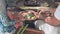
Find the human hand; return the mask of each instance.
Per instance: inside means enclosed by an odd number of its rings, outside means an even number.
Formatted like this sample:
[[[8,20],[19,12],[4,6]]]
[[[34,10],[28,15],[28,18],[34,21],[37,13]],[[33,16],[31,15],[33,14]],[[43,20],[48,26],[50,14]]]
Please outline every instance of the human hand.
[[[56,26],[60,25],[60,21],[55,18],[56,17],[47,17],[45,20],[45,22],[51,25]]]
[[[38,8],[38,13],[41,13],[47,11],[49,10],[46,8],[40,8],[39,10]]]

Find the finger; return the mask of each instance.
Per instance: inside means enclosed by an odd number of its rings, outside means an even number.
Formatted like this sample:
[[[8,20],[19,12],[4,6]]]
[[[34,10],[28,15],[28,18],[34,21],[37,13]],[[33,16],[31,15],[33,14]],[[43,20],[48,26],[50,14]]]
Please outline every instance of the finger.
[[[49,9],[43,8],[38,9],[42,11],[47,11]]]
[[[51,17],[47,17],[45,20],[46,22],[50,22],[51,21]]]

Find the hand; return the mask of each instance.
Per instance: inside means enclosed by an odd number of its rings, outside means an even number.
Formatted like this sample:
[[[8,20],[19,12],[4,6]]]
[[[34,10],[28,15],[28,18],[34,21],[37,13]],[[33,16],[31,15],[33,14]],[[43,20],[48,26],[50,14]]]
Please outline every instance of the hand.
[[[56,17],[47,17],[45,20],[45,22],[51,25],[56,26],[60,25],[60,21],[55,18]]]
[[[50,11],[46,8],[40,8],[38,11],[39,19],[45,19],[46,17],[47,16],[49,15],[45,13],[49,12]]]
[[[38,13],[41,13],[47,11],[49,10],[46,8],[40,8],[38,11]]]
[[[36,12],[32,10],[26,10],[27,12],[22,13],[23,18],[24,17],[28,14],[32,14],[34,17],[31,19],[25,18],[25,20],[33,20],[37,19],[37,12]],[[34,18],[36,19],[33,19]]]

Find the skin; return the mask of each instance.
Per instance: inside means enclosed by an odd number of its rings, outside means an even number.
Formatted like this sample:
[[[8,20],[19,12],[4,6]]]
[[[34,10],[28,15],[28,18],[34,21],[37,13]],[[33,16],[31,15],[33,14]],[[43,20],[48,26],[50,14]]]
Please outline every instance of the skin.
[[[34,15],[36,18],[37,20],[38,15],[37,17],[37,12],[36,12],[32,10],[25,10],[29,12],[26,12],[22,13],[22,16],[25,17],[25,15],[30,14]],[[27,19],[27,18],[24,20],[30,20],[32,19]]]
[[[17,29],[21,26],[22,26],[24,20],[30,20],[32,19],[28,19],[24,18],[27,13],[33,13],[35,16],[35,12],[31,10],[28,10],[28,12],[23,11],[22,13],[16,13],[18,14],[17,18],[19,19],[16,19],[16,24],[14,25],[16,28]]]
[[[50,17],[49,15],[50,18],[46,17],[45,20],[45,22],[51,25],[56,26],[60,25],[60,20],[59,20],[54,16]],[[51,8],[48,10],[52,13],[54,13],[56,9],[57,8]],[[52,9],[53,9],[53,10],[52,11]]]
[[[48,16],[45,20],[45,22],[51,25],[56,26],[60,25],[60,20],[59,20],[54,17],[52,17],[48,18]]]
[[[22,22],[27,19],[24,18],[25,14],[24,13],[32,13],[37,17],[35,18],[41,19],[45,20],[45,22],[51,25],[56,26],[60,25],[60,20],[56,19],[53,15],[52,17],[49,16],[45,18],[40,15],[39,14],[46,11],[51,11],[49,12],[54,13],[56,9],[57,8],[51,8],[48,10],[47,10],[43,8],[42,9],[41,7],[40,12],[35,12],[31,10],[28,10],[28,12],[23,11],[23,13],[18,13],[17,14],[16,16],[18,16],[14,19],[16,19],[16,24],[14,25],[16,28],[16,29],[20,27],[21,25],[22,27]],[[8,11],[7,13],[9,18],[11,18],[12,21],[14,17],[12,14],[12,11]],[[52,11],[52,9],[53,9],[53,10]],[[43,19],[43,18],[44,18],[45,19]],[[28,18],[28,20],[29,20],[29,19]]]
[[[13,16],[11,11],[9,9],[7,12],[7,16],[11,19],[9,20],[13,20]]]

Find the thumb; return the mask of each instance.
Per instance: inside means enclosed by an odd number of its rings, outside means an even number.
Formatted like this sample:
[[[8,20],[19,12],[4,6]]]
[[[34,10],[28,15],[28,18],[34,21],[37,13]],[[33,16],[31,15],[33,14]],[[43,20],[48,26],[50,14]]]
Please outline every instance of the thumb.
[[[50,22],[51,21],[51,17],[47,17],[45,20],[45,22]]]

